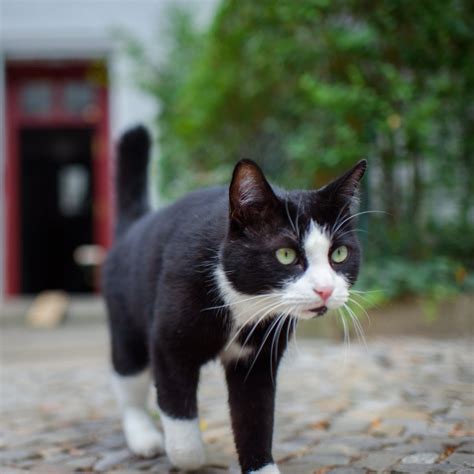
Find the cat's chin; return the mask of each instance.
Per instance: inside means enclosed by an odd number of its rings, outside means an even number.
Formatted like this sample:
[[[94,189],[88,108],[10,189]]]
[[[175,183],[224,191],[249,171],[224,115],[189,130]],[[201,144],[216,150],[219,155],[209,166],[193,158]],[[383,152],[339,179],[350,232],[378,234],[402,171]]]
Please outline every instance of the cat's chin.
[[[321,306],[315,308],[302,310],[298,316],[301,319],[307,320],[311,319],[315,319],[323,316],[327,313],[328,309],[326,306]]]
[[[310,310],[310,312],[314,314],[313,318],[315,318],[323,316],[327,313],[328,309],[327,306],[323,306],[321,307],[315,308]]]

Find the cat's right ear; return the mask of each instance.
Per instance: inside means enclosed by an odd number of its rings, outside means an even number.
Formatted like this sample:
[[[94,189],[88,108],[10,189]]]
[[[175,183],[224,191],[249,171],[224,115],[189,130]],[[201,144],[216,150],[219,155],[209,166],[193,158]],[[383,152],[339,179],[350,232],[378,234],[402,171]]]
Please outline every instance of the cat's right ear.
[[[251,160],[243,159],[238,162],[234,169],[232,179],[229,190],[230,216],[231,222],[240,225],[244,225],[249,224],[261,219],[265,219],[268,213],[273,211],[278,207],[279,202],[271,187],[259,166]]]

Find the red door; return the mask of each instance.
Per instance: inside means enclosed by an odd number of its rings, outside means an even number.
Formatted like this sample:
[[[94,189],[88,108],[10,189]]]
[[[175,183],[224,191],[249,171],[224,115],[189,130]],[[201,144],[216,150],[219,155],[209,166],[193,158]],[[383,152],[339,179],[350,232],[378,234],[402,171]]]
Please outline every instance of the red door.
[[[82,268],[74,258],[75,249],[92,243],[106,248],[110,242],[111,218],[108,101],[106,68],[99,62],[84,63],[66,62],[18,63],[7,64],[7,112],[6,209],[6,295],[37,292],[47,289],[61,289],[72,292],[94,291],[96,283],[89,269]]]

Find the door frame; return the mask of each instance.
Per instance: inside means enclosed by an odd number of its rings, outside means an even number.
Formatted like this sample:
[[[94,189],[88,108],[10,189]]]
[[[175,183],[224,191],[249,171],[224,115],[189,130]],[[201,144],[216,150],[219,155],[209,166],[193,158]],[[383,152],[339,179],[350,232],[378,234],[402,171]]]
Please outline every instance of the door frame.
[[[90,127],[94,129],[92,167],[93,205],[93,243],[108,249],[111,241],[112,205],[110,146],[109,113],[109,101],[107,81],[107,73],[104,62],[94,61],[77,62],[63,61],[18,61],[6,62],[6,167],[5,172],[6,194],[5,227],[6,231],[5,288],[7,297],[21,293],[21,221],[19,213],[21,208],[19,134],[21,127],[51,128],[56,127]],[[96,116],[89,118],[68,115],[59,105],[59,89],[63,80],[88,79],[94,81],[97,89],[96,105],[98,112]],[[29,117],[22,114],[19,106],[21,85],[26,81],[41,78],[54,80],[53,93],[53,109],[48,115]]]

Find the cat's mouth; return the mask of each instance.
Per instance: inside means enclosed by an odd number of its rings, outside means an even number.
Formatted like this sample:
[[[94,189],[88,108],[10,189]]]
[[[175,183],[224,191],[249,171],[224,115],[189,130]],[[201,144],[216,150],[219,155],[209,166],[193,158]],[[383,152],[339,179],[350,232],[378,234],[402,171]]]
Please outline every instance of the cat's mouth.
[[[327,306],[321,306],[308,310],[308,311],[313,313],[316,315],[313,317],[318,317],[322,316],[326,313],[328,309]]]

